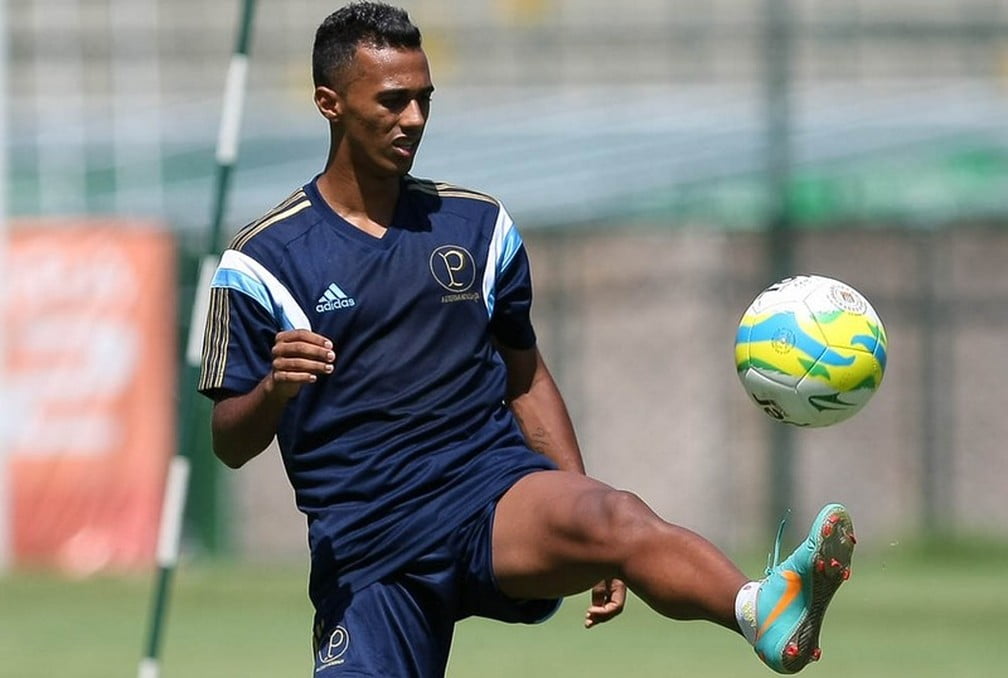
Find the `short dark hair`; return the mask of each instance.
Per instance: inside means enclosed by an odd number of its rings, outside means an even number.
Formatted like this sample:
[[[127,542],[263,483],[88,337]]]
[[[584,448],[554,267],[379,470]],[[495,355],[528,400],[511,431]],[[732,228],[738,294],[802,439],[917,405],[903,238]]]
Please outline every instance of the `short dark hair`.
[[[379,48],[387,47],[419,49],[421,45],[421,35],[419,30],[411,21],[406,10],[379,2],[352,2],[329,15],[317,29],[313,48],[312,63],[314,86],[329,86],[333,84],[333,73],[348,67],[358,47],[364,45]]]

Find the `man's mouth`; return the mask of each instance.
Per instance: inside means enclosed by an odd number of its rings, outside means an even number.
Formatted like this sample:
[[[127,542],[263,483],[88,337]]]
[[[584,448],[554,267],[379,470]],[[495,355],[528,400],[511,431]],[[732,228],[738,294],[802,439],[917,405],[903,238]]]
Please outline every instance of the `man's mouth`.
[[[394,141],[392,145],[399,155],[408,157],[414,155],[418,144],[418,140],[406,140],[406,139]]]

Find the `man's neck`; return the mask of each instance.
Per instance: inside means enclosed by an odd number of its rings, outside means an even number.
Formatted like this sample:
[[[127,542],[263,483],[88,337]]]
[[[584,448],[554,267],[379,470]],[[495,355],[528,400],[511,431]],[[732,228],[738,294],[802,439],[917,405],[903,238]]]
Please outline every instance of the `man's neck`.
[[[317,182],[319,192],[330,207],[346,221],[365,232],[376,237],[381,237],[390,225],[394,216],[400,190],[400,181],[399,177],[381,178],[363,177],[342,171],[335,167],[330,166],[320,176]]]

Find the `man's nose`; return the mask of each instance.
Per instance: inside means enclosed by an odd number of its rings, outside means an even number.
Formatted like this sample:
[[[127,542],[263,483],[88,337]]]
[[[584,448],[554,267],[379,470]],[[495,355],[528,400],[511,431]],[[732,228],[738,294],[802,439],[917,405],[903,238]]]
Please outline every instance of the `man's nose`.
[[[404,110],[401,116],[400,121],[401,126],[406,127],[421,127],[425,124],[427,115],[425,110],[416,99],[410,101]]]

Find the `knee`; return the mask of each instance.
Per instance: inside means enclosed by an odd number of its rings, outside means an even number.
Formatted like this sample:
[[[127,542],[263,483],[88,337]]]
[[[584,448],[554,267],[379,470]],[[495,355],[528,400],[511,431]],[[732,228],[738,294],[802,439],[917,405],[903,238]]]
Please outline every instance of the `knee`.
[[[620,490],[611,490],[601,498],[599,509],[602,517],[599,522],[602,540],[611,548],[619,552],[626,553],[635,550],[640,544],[657,536],[662,530],[664,523],[639,496],[631,492]]]

